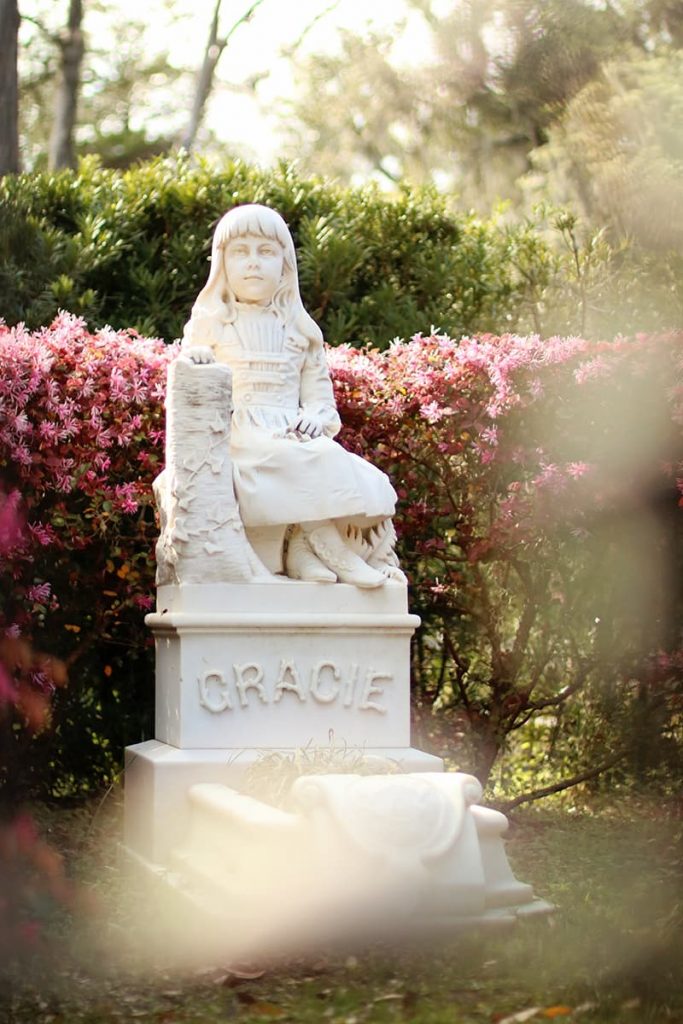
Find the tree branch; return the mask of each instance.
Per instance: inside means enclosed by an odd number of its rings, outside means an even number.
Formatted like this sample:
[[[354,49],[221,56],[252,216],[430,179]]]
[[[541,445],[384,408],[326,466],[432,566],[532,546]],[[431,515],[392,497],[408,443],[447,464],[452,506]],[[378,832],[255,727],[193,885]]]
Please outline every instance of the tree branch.
[[[579,674],[575,682],[565,687],[559,694],[554,697],[536,701],[529,702],[526,709],[533,712],[547,709],[548,708],[565,704],[567,700],[581,689],[585,683],[589,668],[585,667]]]
[[[223,52],[233,35],[240,26],[250,21],[257,8],[262,4],[264,0],[253,0],[246,12],[235,21],[223,37],[219,38],[218,32],[220,12],[222,0],[216,0],[202,63],[197,76],[194,98],[188,126],[181,143],[181,147],[189,151],[193,148],[197,134],[212,87],[216,67]]]
[[[291,59],[299,48],[310,31],[314,28],[316,24],[339,6],[340,0],[334,0],[329,5],[311,19],[311,20],[303,29],[295,41],[287,47],[283,47],[280,54],[287,59]]]
[[[85,48],[82,30],[83,10],[83,0],[70,0],[67,24],[65,29],[58,40],[60,51],[60,75],[55,97],[54,115],[48,150],[48,166],[51,170],[75,166],[76,162],[74,136],[80,87],[81,69]]]
[[[495,626],[493,611],[490,600],[486,581],[479,565],[475,564],[473,568],[474,574],[479,585],[482,607],[482,621],[491,646],[492,661],[494,677],[503,677],[504,660],[500,637]],[[495,685],[495,680],[491,680],[491,685],[494,692],[500,688]]]
[[[27,22],[35,26],[48,41],[53,44],[58,45],[60,41],[59,34],[51,32],[44,26],[40,19],[34,17],[21,12],[19,20]]]
[[[225,47],[237,29],[242,25],[250,21],[255,11],[265,0],[253,0],[253,1],[245,13],[238,19],[232,25],[223,39],[219,41],[222,50]]]
[[[597,766],[554,784],[549,785],[519,796],[498,806],[504,814],[523,804],[532,802],[573,787],[598,776],[616,765],[627,756],[629,750],[622,750],[617,752]]]
[[[19,103],[19,89],[17,65],[18,53],[18,35],[20,19],[16,0],[4,0],[0,4],[0,39],[2,39],[2,61],[0,61],[0,176],[9,173],[17,173],[20,169],[19,136],[18,125]]]
[[[452,659],[456,667],[455,677],[458,688],[464,706],[468,714],[471,710],[471,705],[462,678],[462,662],[448,631],[444,629],[444,642]]]

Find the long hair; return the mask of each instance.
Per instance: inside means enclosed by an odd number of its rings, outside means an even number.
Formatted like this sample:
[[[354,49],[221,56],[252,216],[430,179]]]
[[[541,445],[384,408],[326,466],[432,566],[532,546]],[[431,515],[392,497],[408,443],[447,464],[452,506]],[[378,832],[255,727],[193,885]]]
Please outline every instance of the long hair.
[[[269,307],[274,311],[286,329],[302,335],[310,341],[323,341],[318,327],[303,307],[299,289],[296,255],[291,234],[282,216],[271,208],[258,204],[247,204],[230,209],[221,219],[215,230],[212,244],[211,267],[208,279],[193,305],[190,321],[185,326],[184,337],[199,343],[217,341],[223,325],[236,321],[238,311],[236,297],[229,285],[224,260],[225,249],[232,239],[249,235],[261,236],[279,243],[283,251],[283,272]]]

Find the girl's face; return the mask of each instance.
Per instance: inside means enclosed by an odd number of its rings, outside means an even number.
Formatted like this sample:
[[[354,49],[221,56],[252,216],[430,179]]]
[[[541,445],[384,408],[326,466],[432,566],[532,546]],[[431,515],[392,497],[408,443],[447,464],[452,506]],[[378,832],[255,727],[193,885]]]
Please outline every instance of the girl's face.
[[[283,249],[279,242],[260,235],[249,234],[244,236],[233,238],[227,244],[224,255],[225,267],[228,283],[237,300],[246,303],[268,305],[271,301],[282,276],[283,264]]]

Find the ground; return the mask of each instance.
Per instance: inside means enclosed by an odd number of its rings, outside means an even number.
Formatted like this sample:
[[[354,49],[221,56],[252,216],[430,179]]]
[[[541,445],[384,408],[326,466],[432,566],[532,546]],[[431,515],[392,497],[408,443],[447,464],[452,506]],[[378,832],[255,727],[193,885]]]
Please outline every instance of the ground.
[[[533,883],[537,894],[557,904],[553,918],[526,922],[509,933],[440,936],[421,946],[321,949],[306,959],[285,959],[271,963],[211,964],[179,971],[146,947],[145,931],[133,927],[139,906],[122,883],[121,858],[115,845],[121,830],[120,800],[111,795],[105,802],[69,810],[35,809],[45,835],[64,852],[71,872],[89,897],[87,913],[74,916],[57,909],[37,908],[46,919],[43,943],[29,959],[0,966],[0,1022],[10,1024],[101,1024],[128,1021],[144,1024],[195,1024],[234,1021],[244,1024],[273,1020],[323,1024],[485,1024],[555,1019],[600,1024],[683,1024],[683,993],[680,979],[682,828],[672,809],[653,800],[616,799],[579,810],[534,808],[514,815],[507,853],[519,878]]]

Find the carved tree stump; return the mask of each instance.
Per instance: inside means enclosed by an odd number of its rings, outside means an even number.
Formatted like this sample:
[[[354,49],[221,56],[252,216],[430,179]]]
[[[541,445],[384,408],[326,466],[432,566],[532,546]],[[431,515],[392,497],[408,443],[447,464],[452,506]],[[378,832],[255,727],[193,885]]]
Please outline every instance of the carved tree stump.
[[[241,582],[267,578],[271,575],[254,552],[245,534],[234,491],[230,450],[231,374],[227,366],[216,363],[196,365],[182,355],[169,366],[167,390],[166,468],[153,484],[160,515],[161,532],[157,547],[157,585],[212,582]]]

